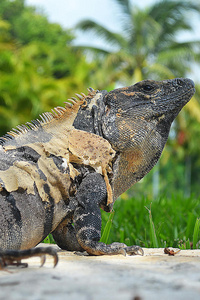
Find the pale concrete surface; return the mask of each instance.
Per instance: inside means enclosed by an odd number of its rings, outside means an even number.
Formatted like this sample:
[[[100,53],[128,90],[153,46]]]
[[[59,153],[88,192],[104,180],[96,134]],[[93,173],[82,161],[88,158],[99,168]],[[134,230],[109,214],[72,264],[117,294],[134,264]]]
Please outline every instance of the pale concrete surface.
[[[163,253],[163,249],[144,249],[145,256],[131,256],[123,257],[122,255],[93,257],[87,256],[78,256],[72,253],[58,250],[59,262],[56,268],[52,268],[52,260],[49,256],[44,267],[39,268],[39,258],[33,258],[28,260],[29,264],[29,268],[25,269],[17,268],[9,268],[9,273],[6,271],[0,271],[0,299],[31,300],[57,300],[61,299],[72,300],[108,300],[112,299],[119,300],[131,300],[138,299],[147,300],[155,299],[169,300],[200,299],[200,250],[185,250],[180,252],[175,256],[169,256]]]

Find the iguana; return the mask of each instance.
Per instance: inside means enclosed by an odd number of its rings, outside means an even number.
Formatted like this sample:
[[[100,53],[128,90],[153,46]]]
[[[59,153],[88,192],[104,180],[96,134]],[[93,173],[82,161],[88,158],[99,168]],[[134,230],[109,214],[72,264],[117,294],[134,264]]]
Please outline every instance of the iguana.
[[[109,92],[90,89],[88,95],[78,94],[65,102],[65,107],[55,107],[51,113],[43,113],[38,119],[19,126],[6,134],[0,140],[0,263],[2,267],[14,263],[20,264],[20,259],[32,255],[40,255],[49,254],[54,256],[56,264],[57,258],[55,251],[43,248],[30,249],[42,241],[51,232],[57,244],[63,249],[71,251],[87,251],[90,255],[135,254],[144,252],[139,246],[128,246],[122,243],[113,243],[109,245],[99,242],[101,235],[101,221],[100,206],[104,211],[111,212],[115,199],[142,178],[151,170],[158,160],[167,140],[171,124],[184,105],[190,100],[194,93],[194,83],[189,79],[176,79],[160,81],[145,80],[128,87],[116,89]]]

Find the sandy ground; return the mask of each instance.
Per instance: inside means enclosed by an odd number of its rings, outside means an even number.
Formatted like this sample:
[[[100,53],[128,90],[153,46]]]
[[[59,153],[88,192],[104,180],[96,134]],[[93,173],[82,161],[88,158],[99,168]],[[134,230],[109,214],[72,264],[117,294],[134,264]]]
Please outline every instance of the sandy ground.
[[[62,299],[71,300],[100,300],[121,299],[125,300],[158,299],[167,300],[172,299],[200,299],[200,250],[183,250],[174,256],[169,256],[164,253],[163,249],[144,249],[144,256],[101,256],[97,257],[91,256],[79,256],[73,253],[59,250],[58,246],[53,246],[58,248],[59,262],[56,268],[53,268],[53,261],[51,257],[48,257],[44,267],[40,268],[40,258],[32,258],[26,261],[30,264],[28,268],[22,268],[10,267],[5,271],[0,271],[0,299],[31,300]]]

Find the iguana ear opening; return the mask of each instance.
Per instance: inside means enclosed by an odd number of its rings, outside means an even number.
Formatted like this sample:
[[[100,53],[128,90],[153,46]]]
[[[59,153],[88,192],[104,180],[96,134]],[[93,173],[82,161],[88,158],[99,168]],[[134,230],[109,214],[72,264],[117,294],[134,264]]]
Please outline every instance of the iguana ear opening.
[[[113,99],[113,98],[112,94],[108,93],[109,94],[106,94],[103,100],[105,105],[105,112],[106,112],[111,109],[111,107],[115,101],[113,101],[116,100],[116,96],[115,98],[114,96],[115,99]]]

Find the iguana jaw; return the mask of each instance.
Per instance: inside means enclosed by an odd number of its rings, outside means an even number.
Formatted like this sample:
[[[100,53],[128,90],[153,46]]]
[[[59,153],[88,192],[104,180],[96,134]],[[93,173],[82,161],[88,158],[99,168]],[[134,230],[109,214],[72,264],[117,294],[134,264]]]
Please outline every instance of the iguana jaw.
[[[158,92],[154,99],[155,106],[153,107],[152,108],[156,115],[156,116],[160,117],[161,117],[161,115],[163,120],[165,114],[173,121],[180,111],[190,100],[194,94],[195,92],[194,84],[192,80],[188,79],[176,79],[172,80],[166,80],[162,82],[160,92]]]

